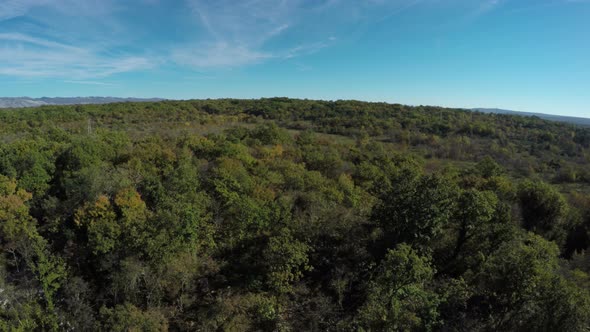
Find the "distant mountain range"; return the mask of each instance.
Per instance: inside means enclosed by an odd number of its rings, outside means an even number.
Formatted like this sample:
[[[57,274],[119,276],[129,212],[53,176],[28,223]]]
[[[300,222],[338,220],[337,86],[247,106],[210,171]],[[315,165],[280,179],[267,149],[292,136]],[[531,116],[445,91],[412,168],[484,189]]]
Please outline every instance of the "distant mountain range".
[[[159,98],[149,98],[145,99],[141,98],[126,98],[104,97],[58,97],[54,98],[44,97],[40,98],[18,97],[5,97],[0,99],[0,108],[11,108],[34,107],[49,105],[66,105],[89,104],[103,104],[123,102],[136,102],[159,101],[164,100]]]
[[[476,108],[470,110],[484,113],[488,113],[503,114],[525,116],[535,116],[547,120],[574,124],[586,126],[590,126],[590,118],[573,117],[567,116],[554,115],[539,113],[527,112],[523,112],[508,110],[492,108]]]

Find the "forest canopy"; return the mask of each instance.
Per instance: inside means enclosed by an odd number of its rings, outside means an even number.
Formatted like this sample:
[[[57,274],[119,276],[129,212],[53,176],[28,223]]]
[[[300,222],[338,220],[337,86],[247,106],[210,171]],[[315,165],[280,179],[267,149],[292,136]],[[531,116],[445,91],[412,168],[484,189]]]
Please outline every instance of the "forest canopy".
[[[139,331],[529,331],[587,331],[590,327],[590,192],[590,128],[512,115],[486,114],[459,109],[350,101],[320,101],[275,98],[255,100],[201,100],[61,106],[0,110],[0,330]]]

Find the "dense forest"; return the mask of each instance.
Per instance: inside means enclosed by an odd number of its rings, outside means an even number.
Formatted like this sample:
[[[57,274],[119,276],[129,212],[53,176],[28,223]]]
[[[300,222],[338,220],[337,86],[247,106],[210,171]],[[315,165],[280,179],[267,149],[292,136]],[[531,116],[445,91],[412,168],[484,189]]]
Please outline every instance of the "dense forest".
[[[590,330],[590,198],[590,129],[531,117],[487,114],[458,109],[349,101],[320,101],[275,98],[256,100],[206,100],[59,106],[0,110],[0,330],[5,331],[565,331]]]

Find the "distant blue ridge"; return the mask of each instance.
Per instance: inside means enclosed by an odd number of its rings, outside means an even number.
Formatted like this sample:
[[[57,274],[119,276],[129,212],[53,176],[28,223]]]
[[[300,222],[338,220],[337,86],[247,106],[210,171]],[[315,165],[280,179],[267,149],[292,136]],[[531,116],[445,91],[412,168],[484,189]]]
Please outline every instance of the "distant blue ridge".
[[[12,108],[35,107],[47,105],[66,105],[89,104],[103,104],[123,102],[152,102],[165,100],[160,98],[128,98],[106,97],[57,97],[53,98],[47,97],[38,98],[20,97],[0,97],[0,108]]]

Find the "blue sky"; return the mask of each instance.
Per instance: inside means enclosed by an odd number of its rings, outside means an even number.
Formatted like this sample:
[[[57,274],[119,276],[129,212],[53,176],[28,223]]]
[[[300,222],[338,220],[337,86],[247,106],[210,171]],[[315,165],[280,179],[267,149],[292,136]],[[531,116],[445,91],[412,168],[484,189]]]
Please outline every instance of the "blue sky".
[[[0,96],[90,96],[159,97],[179,99],[232,97],[247,98],[282,96],[316,99],[352,99],[461,107],[494,107],[525,111],[590,117],[590,0],[224,0],[0,0]]]

